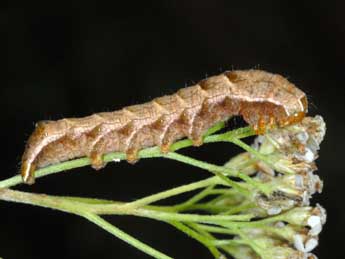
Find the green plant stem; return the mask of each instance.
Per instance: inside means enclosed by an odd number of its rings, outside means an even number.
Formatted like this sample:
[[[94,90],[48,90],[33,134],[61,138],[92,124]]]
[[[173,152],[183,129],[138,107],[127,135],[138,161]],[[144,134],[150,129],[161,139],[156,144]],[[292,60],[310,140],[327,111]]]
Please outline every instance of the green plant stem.
[[[210,233],[201,229],[197,226],[201,225],[197,223],[193,223],[189,222],[190,223],[186,223],[186,225],[193,229],[202,235],[206,237],[211,240],[215,240],[216,238]]]
[[[233,228],[227,229],[214,226],[211,226],[198,224],[198,227],[203,230],[208,232],[222,234],[233,235],[237,235],[241,237],[242,239],[219,240],[215,240],[211,243],[217,247],[219,247],[227,245],[246,244],[251,246],[254,250],[260,254],[260,252],[256,243],[256,242],[249,238],[245,235],[242,232],[239,228]]]
[[[0,189],[0,200],[8,201],[12,202],[21,203],[38,206],[47,208],[56,209],[61,211],[68,212],[74,214],[79,215],[79,212],[86,212],[89,205],[81,202],[70,200],[64,198],[53,196],[42,194],[37,194],[18,191],[13,190],[9,189]]]
[[[55,209],[81,216],[87,219],[101,227],[115,236],[148,254],[156,258],[163,259],[171,258],[154,249],[125,233],[121,230],[110,224],[95,214],[110,214],[109,212],[105,211],[109,205],[106,204],[90,203],[81,202],[85,199],[69,199],[47,195],[27,193],[8,189],[2,189],[0,192],[0,199],[8,201],[17,202]],[[123,211],[123,207],[122,204],[117,204],[115,211],[113,205],[111,209],[111,214],[124,215],[133,215],[150,218],[167,222],[174,222],[178,221],[187,222],[210,223],[215,224],[223,222],[229,224],[233,221],[241,220],[246,221],[251,219],[253,215],[237,215],[233,216],[211,215],[205,215],[185,214],[161,212],[156,210],[151,210],[144,208]],[[213,247],[209,244],[205,243],[206,239],[203,239],[204,244],[210,249]],[[216,254],[215,250],[213,248],[211,253]]]
[[[243,204],[242,204],[231,208],[221,214],[226,215],[230,215],[241,212],[245,210],[247,210],[251,208],[255,208],[256,206],[257,205],[251,202]]]
[[[217,247],[219,247],[231,245],[242,245],[247,244],[249,243],[245,240],[237,239],[230,239],[226,240],[216,240],[211,243]]]
[[[270,166],[274,168],[275,168],[274,163],[274,162],[267,158],[268,157],[262,154],[258,151],[248,145],[242,141],[238,138],[229,137],[229,141],[237,145],[242,148],[248,152],[252,154],[258,159],[266,163]]]
[[[80,202],[77,202],[58,197],[43,195],[34,194],[10,190],[8,189],[2,189],[0,192],[0,198],[4,200],[23,203],[49,208],[55,209],[74,214],[81,216],[85,218],[98,225],[120,239],[126,242],[140,250],[158,259],[172,259],[172,258],[152,248],[122,231],[114,226],[113,226],[98,216],[94,214],[88,212],[88,208],[89,204],[84,204]]]
[[[222,142],[227,141],[231,137],[235,137],[240,138],[250,136],[254,134],[251,128],[247,127],[230,131],[222,134],[208,135],[218,131],[224,127],[224,122],[220,122],[209,129],[207,133],[205,134],[204,143]],[[52,165],[39,169],[35,171],[35,177],[38,178],[52,174],[58,173],[64,171],[70,170],[76,168],[83,167],[91,164],[91,160],[86,157],[76,159]],[[150,158],[161,157],[162,155],[159,147],[152,147],[141,150],[138,154],[138,158]],[[0,181],[0,189],[7,188],[23,183],[22,179],[20,175],[17,175],[10,178]],[[103,155],[103,162],[117,162],[126,159],[126,154],[119,152],[114,152]],[[171,146],[170,151],[176,151],[180,149],[188,147],[193,146],[192,140],[186,139],[184,140],[178,141]]]
[[[237,229],[222,228],[222,227],[206,225],[202,224],[197,224],[197,226],[198,228],[210,233],[224,234],[233,235],[239,234],[237,233],[239,232],[235,230]]]
[[[62,211],[80,215],[80,212],[86,213],[84,212],[100,215],[130,215],[144,217],[164,221],[182,221],[191,222],[210,223],[219,222],[228,223],[240,221],[248,221],[253,218],[253,214],[231,215],[209,215],[185,214],[161,211],[147,208],[141,208],[131,209],[121,204],[98,204],[86,203],[79,201],[70,200],[56,196],[45,195],[41,194],[35,194],[11,190],[9,189],[2,189],[0,192],[0,199],[3,200],[34,205],[49,208],[57,209]]]
[[[117,209],[121,204],[122,210],[133,210],[140,207],[144,207],[149,208],[155,210],[171,212],[181,212],[185,210],[199,210],[223,212],[229,210],[229,205],[212,205],[207,203],[205,204],[195,204],[200,200],[208,195],[221,194],[230,190],[224,188],[215,190],[211,188],[215,186],[212,184],[222,184],[222,180],[217,177],[213,177],[203,180],[190,184],[185,185],[144,197],[133,202],[126,203],[122,202],[108,200],[84,198],[78,197],[61,197],[69,200],[82,202],[90,204],[107,205],[114,205]],[[208,187],[201,191],[185,202],[176,205],[170,206],[149,206],[151,203],[180,194],[187,192],[194,191],[195,189],[202,188],[206,187],[207,185]]]
[[[273,223],[280,221],[284,221],[284,217],[285,213],[281,214],[258,220],[245,222],[232,222],[229,224],[222,222],[219,223],[219,226],[220,225],[227,228],[235,228],[233,227],[240,228],[247,228],[245,227],[252,228],[257,227],[262,228],[266,228],[268,224]]]
[[[126,242],[134,247],[155,258],[160,259],[174,259],[156,250],[142,242],[129,235],[118,228],[112,225],[100,217],[94,214],[90,213],[86,213],[82,216],[100,227],[118,238]]]
[[[214,171],[213,173],[225,182],[228,183],[229,186],[233,187],[233,189],[235,189],[240,193],[245,196],[249,196],[250,194],[250,193],[249,189],[243,188],[240,183],[233,181],[224,175],[222,172]]]
[[[224,176],[229,176],[238,177],[260,190],[267,195],[272,191],[265,185],[258,182],[254,180],[250,177],[244,174],[230,168],[222,166],[219,166],[202,161],[186,156],[174,152],[170,152],[162,156],[165,158],[168,158],[201,168],[215,174],[220,177],[232,187],[238,189],[238,191],[243,192],[243,188],[241,188],[236,182],[229,179]],[[223,178],[221,175],[219,174],[223,174]],[[248,194],[247,192],[242,194]]]
[[[198,210],[199,211],[204,211],[210,213],[214,213],[216,214],[221,213],[229,209],[229,206],[223,205],[217,205],[205,203],[197,203],[199,204],[195,204],[191,205],[187,208],[185,210],[192,211]],[[184,210],[179,210],[179,212],[184,211]]]
[[[172,207],[175,211],[179,211],[179,212],[187,209],[191,206],[193,205],[204,198],[204,197],[208,196],[210,192],[215,187],[215,183],[214,185],[210,185],[206,188],[199,192],[195,195],[186,201],[180,204],[176,205]],[[217,179],[219,179],[218,177]]]
[[[240,244],[246,244],[248,245],[255,251],[260,255],[261,250],[257,243],[256,244],[255,239],[250,238],[246,236],[238,226],[232,227],[225,227],[225,228],[217,226],[213,226],[201,224],[197,224],[198,228],[203,230],[207,232],[219,234],[233,235],[237,235],[241,237],[241,239],[223,240],[215,240],[212,244],[218,247],[225,246],[223,245],[235,244],[233,245]],[[242,225],[241,227],[247,227]],[[250,229],[253,226],[249,226]]]
[[[218,172],[228,176],[238,177],[238,172],[234,170],[229,168],[225,168],[225,167],[212,164],[199,160],[183,155],[174,152],[170,152],[168,153],[163,155],[164,158],[167,158],[181,162],[197,167],[203,169],[212,173],[214,172]]]
[[[126,209],[126,206],[120,206],[108,205],[90,205],[89,208],[90,212],[100,215],[132,215],[142,217],[150,218],[163,221],[175,221],[198,222],[206,223],[225,222],[249,221],[255,216],[251,214],[231,215],[208,215],[190,214],[186,213],[184,214],[172,212],[152,210],[153,209],[139,208],[133,210],[129,209]]]
[[[124,210],[125,206],[121,203],[112,204],[107,201],[74,197],[65,198],[40,194],[35,194],[5,189],[0,189],[0,199],[2,200],[22,203],[55,209],[81,216],[91,221],[115,236],[144,252],[158,259],[168,259],[170,257],[150,247],[107,222],[96,214],[130,215],[150,218],[166,222],[181,222],[173,225],[181,230],[182,222],[190,222],[222,225],[226,224],[231,226],[233,222],[237,226],[238,221],[248,221],[252,219],[253,215],[235,215],[231,216],[223,215],[207,215],[185,214],[166,212],[153,209],[148,209],[152,206],[130,210],[128,208]],[[208,240],[200,235],[197,238],[194,231],[190,230],[189,234],[204,244],[215,255],[221,255],[212,245]],[[188,229],[184,229],[184,233]]]
[[[154,202],[174,196],[183,193],[206,187],[210,185],[219,184],[223,183],[222,182],[218,177],[212,177],[207,179],[196,182],[178,187],[165,191],[145,197],[129,203],[128,203],[123,206],[127,209],[133,209],[141,207],[150,204]]]
[[[255,135],[255,133],[252,127],[248,126],[246,127],[240,128],[229,131],[223,134],[214,135],[210,136],[205,139],[205,143],[220,142],[220,141],[227,142],[228,142],[233,138],[239,139],[244,138]]]
[[[194,239],[201,243],[207,248],[208,248],[211,253],[216,259],[221,258],[222,255],[214,245],[213,245],[211,240],[210,239],[203,236],[193,230],[187,226],[181,223],[174,221],[169,221],[171,222],[167,222],[179,230],[183,232]]]

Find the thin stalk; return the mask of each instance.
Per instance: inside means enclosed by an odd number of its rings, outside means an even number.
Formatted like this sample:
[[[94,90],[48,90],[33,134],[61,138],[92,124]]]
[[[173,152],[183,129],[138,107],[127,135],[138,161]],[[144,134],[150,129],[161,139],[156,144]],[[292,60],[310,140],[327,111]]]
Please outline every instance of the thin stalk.
[[[78,215],[80,211],[86,211],[89,205],[82,202],[74,201],[59,197],[42,194],[37,194],[18,191],[7,189],[0,189],[0,200],[26,204],[37,206],[54,209]],[[31,220],[30,223],[31,225]]]
[[[237,177],[239,173],[234,170],[220,166],[212,164],[199,160],[186,156],[173,152],[169,152],[171,153],[164,154],[163,157],[181,162],[200,168],[208,171],[212,173],[215,172],[219,172],[225,175],[230,176]]]
[[[186,201],[180,204],[173,206],[173,209],[177,211],[182,211],[187,209],[192,205],[193,205],[198,202],[204,198],[209,195],[210,191],[216,186],[214,185],[209,185],[208,187],[203,190],[199,192],[195,195]]]
[[[220,224],[227,222],[227,224],[236,223],[236,221],[249,221],[253,216],[251,215],[236,215],[232,216],[214,215],[205,215],[185,214],[173,213],[144,209],[136,209],[132,211],[126,210],[122,212],[123,206],[118,204],[117,210],[112,209],[111,213],[104,213],[106,208],[110,205],[88,202],[84,204],[83,199],[77,199],[73,200],[54,196],[34,194],[6,189],[2,189],[0,192],[0,199],[8,201],[24,203],[49,208],[60,210],[81,216],[89,220],[115,236],[144,252],[158,259],[170,259],[172,258],[150,247],[107,222],[96,214],[131,215],[146,217],[167,222],[175,221]]]
[[[229,139],[235,138],[240,139],[240,138],[244,138],[255,135],[255,133],[252,127],[248,126],[246,127],[240,128],[227,132],[223,134],[213,135],[208,137],[205,141],[205,143],[209,143],[222,141],[225,142],[229,142]]]
[[[247,127],[234,130],[221,134],[209,135],[218,131],[224,127],[224,122],[220,122],[211,127],[205,135],[204,139],[204,143],[221,142],[228,141],[229,137],[235,137],[240,138],[249,136],[254,134],[250,127]],[[57,173],[81,167],[87,166],[91,164],[91,160],[87,157],[85,157],[76,159],[52,165],[39,169],[35,171],[35,178],[38,178]],[[156,147],[147,148],[142,150],[138,153],[138,158],[154,158],[161,157],[162,155],[160,148],[156,146]],[[126,154],[121,152],[114,152],[103,155],[103,161],[107,163],[110,162],[118,162],[126,159]],[[17,175],[10,178],[0,181],[0,189],[4,188],[8,188],[23,183],[22,179],[20,175]],[[178,141],[173,144],[170,149],[172,151],[176,151],[188,147],[193,146],[192,140],[186,139],[184,140]]]
[[[178,161],[197,167],[201,168],[213,173],[219,177],[225,182],[226,182],[232,187],[237,189],[244,194],[248,194],[248,191],[246,192],[235,182],[225,176],[229,176],[238,177],[250,184],[254,187],[257,188],[264,193],[268,195],[272,191],[265,185],[261,184],[250,177],[237,171],[233,169],[222,166],[219,166],[212,164],[199,160],[173,152],[163,155],[163,157]]]
[[[169,223],[173,226],[179,230],[183,232],[192,238],[196,240],[202,244],[207,248],[208,248],[211,253],[216,259],[221,258],[222,255],[218,250],[212,243],[212,241],[196,232],[187,226],[179,222],[173,221],[171,221],[167,223]]]
[[[199,228],[198,229],[199,224],[198,223],[194,223],[190,222],[191,223],[186,223],[186,225],[193,229],[202,235],[206,237],[211,240],[215,240],[216,238],[211,234],[210,233]]]
[[[221,234],[235,235],[238,234],[238,231],[235,229],[224,228],[220,227],[207,225],[201,224],[197,224],[197,226],[198,228],[203,230],[207,232]]]
[[[155,258],[160,259],[174,259],[156,250],[135,238],[129,235],[113,225],[109,223],[100,217],[94,214],[90,213],[86,213],[82,215],[82,216],[95,224],[113,235],[141,251]]]
[[[207,223],[226,222],[249,221],[253,218],[253,214],[231,215],[208,215],[190,214],[186,213],[184,214],[172,212],[163,211],[159,211],[150,209],[140,208],[132,210],[130,209],[124,209],[124,206],[103,205],[102,206],[96,205],[89,205],[90,212],[100,215],[130,215],[142,217],[150,218],[163,221],[175,221],[196,222]]]
[[[200,203],[202,204],[195,204],[191,205],[187,208],[185,210],[195,211],[196,210],[200,210],[211,213],[215,213],[217,214],[228,210],[229,208],[229,206],[227,205],[217,205],[205,203]],[[181,213],[181,210],[180,211]]]
[[[246,151],[252,154],[258,159],[266,163],[272,167],[275,168],[274,165],[274,163],[264,155],[262,154],[258,151],[248,145],[239,139],[237,138],[229,138],[229,141],[237,145]]]
[[[211,243],[217,247],[221,247],[223,246],[234,245],[247,244],[249,243],[245,240],[235,239],[230,239],[226,240],[216,240]]]
[[[165,191],[145,197],[129,203],[127,203],[123,206],[127,209],[133,209],[141,207],[152,203],[161,200],[183,193],[206,187],[210,185],[219,184],[223,181],[216,177],[212,177],[207,179],[196,182],[178,187]]]
[[[222,213],[224,215],[230,215],[241,212],[245,210],[247,210],[251,208],[255,208],[256,206],[257,205],[251,202],[248,203],[246,203],[233,207]]]
[[[232,187],[240,193],[245,196],[249,196],[250,195],[250,191],[249,190],[244,188],[238,183],[234,181],[233,181],[227,177],[222,173],[217,171],[213,171],[215,172],[213,173],[225,182],[229,184],[228,185]]]
[[[220,225],[227,228],[231,228],[235,227],[240,228],[246,228],[261,227],[266,228],[266,227],[268,224],[280,221],[284,221],[284,214],[280,214],[271,217],[253,221],[243,222],[232,222],[229,224],[222,222],[221,221],[219,225]]]
[[[150,218],[165,221],[178,221],[210,223],[215,222],[227,222],[248,221],[253,218],[253,214],[233,215],[209,215],[187,214],[174,213],[174,212],[159,211],[147,208],[130,209],[122,205],[104,204],[96,204],[79,202],[55,196],[28,193],[6,189],[2,189],[0,192],[0,199],[3,200],[34,205],[43,207],[56,209],[75,214],[80,215],[80,212],[86,212],[101,215],[131,215]]]

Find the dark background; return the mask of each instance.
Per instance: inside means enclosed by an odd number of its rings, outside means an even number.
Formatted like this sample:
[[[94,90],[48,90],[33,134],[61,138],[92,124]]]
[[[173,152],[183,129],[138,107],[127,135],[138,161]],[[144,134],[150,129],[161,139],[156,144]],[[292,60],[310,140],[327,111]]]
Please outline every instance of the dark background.
[[[0,94],[1,126],[1,180],[10,177],[18,171],[20,159],[26,140],[34,128],[34,122],[44,119],[57,119],[74,116],[84,116],[94,112],[115,110],[127,105],[139,103],[160,95],[172,93],[178,89],[206,77],[231,69],[259,68],[286,76],[309,95],[311,114],[321,114],[327,122],[328,131],[318,160],[319,172],[325,183],[324,193],[315,199],[326,207],[329,215],[327,224],[321,235],[320,245],[316,252],[320,258],[343,258],[345,210],[344,199],[344,136],[345,36],[344,1],[338,1],[237,1],[194,1],[141,1],[124,4],[103,5],[96,1],[91,4],[82,1],[65,4],[54,4],[50,1],[17,5],[15,1],[1,9],[0,20],[5,30],[1,37],[8,70],[2,70]],[[109,235],[97,227],[78,217],[51,210],[19,204],[0,202],[0,255],[6,259],[15,258],[150,258]],[[207,173],[175,162],[162,160],[142,160],[134,166],[125,163],[111,164],[99,173],[89,168],[76,169],[67,174],[60,174],[39,179],[34,186],[21,186],[21,190],[55,194],[88,196],[128,201],[155,192],[207,177]],[[130,217],[111,217],[114,224],[156,248],[176,258],[212,258],[206,249],[169,226],[149,220]],[[222,163],[237,150],[228,145],[209,145],[196,150],[191,149],[188,154],[216,163]]]

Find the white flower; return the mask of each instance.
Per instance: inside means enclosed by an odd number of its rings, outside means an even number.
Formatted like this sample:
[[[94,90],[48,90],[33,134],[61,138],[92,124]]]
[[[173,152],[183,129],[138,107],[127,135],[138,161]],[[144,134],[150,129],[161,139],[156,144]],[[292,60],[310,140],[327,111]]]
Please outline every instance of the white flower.
[[[312,215],[313,216],[310,216],[307,222],[308,226],[311,228],[309,232],[310,235],[315,236],[319,235],[322,229],[321,217],[320,216],[316,216]]]
[[[325,124],[321,116],[317,116],[313,117],[306,117],[300,123],[283,128],[277,128],[268,132],[264,136],[260,136],[256,138],[252,147],[256,149],[261,153],[267,156],[274,164],[274,169],[279,172],[288,174],[299,173],[303,173],[317,169],[313,162],[317,158],[318,154],[319,146],[325,134]]]
[[[280,213],[281,213],[282,209],[279,207],[272,207],[267,210],[268,215],[276,215]]]
[[[318,244],[318,240],[317,239],[313,237],[313,238],[306,239],[301,235],[298,234],[294,236],[294,247],[299,251],[307,253],[311,252],[312,250],[316,248]]]
[[[325,223],[326,219],[326,214],[324,209],[319,205],[318,204],[316,208],[308,207],[295,208],[282,215],[284,219],[284,220],[292,224],[296,225],[309,227],[310,229],[308,233],[309,236],[316,236],[320,233],[322,229],[322,225]]]
[[[264,259],[304,259],[305,252],[297,250],[291,247],[287,244],[276,239],[273,239],[269,237],[255,237],[255,240],[254,238],[252,239],[255,244],[255,249],[258,254]]]
[[[254,196],[254,200],[259,207],[265,209],[269,215],[274,215],[279,213],[283,210],[287,210],[292,208],[294,206],[308,206],[311,195],[317,192],[321,192],[322,187],[322,183],[319,177],[310,172],[311,173],[301,174],[279,175],[274,177],[267,174],[263,173],[258,174],[256,178],[260,181],[264,182],[272,191],[271,195],[267,196],[263,195],[260,193]]]
[[[298,160],[308,162],[306,163],[310,163],[314,161],[316,156],[312,151],[312,150],[306,147],[305,148],[303,153],[299,153],[295,154],[295,156]]]
[[[267,142],[271,143],[276,149],[285,154],[291,154],[295,157],[301,159],[301,161],[310,162],[314,161],[317,156],[317,151],[319,150],[319,146],[323,139],[325,134],[326,128],[325,124],[321,116],[316,116],[314,117],[307,117],[302,120],[301,123],[295,124],[282,129],[278,128],[270,132],[266,136],[266,142],[263,140],[261,141],[262,145],[268,144],[266,143]]]

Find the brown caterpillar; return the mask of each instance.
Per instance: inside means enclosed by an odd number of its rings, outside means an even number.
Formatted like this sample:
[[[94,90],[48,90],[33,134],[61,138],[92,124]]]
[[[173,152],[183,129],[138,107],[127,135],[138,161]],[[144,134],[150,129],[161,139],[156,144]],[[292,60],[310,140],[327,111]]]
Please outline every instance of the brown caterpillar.
[[[266,127],[282,126],[301,121],[307,111],[307,99],[304,93],[282,76],[258,70],[245,70],[241,71],[230,71],[202,80],[196,85],[180,89],[177,93],[157,98],[147,103],[126,107],[118,111],[99,113],[83,118],[67,118],[56,121],[46,121],[37,123],[35,130],[28,140],[22,159],[21,173],[25,183],[34,183],[34,169],[80,157],[87,156],[91,159],[93,168],[98,169],[103,168],[102,154],[115,151],[126,152],[128,162],[135,162],[137,158],[137,152],[141,149],[157,145],[161,147],[162,152],[168,152],[170,145],[175,141],[184,137],[191,139],[195,145],[201,145],[204,132],[217,122],[226,120],[235,115],[241,115],[247,123],[253,126],[257,133],[263,133]]]

